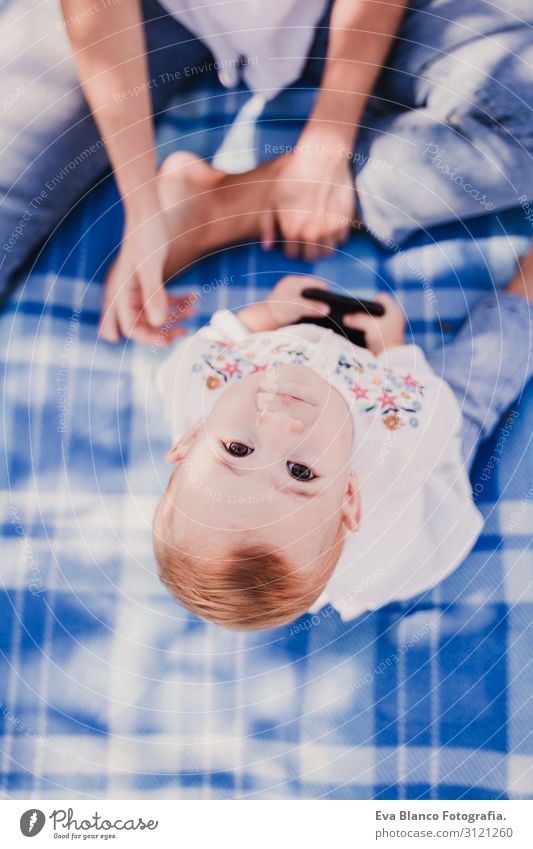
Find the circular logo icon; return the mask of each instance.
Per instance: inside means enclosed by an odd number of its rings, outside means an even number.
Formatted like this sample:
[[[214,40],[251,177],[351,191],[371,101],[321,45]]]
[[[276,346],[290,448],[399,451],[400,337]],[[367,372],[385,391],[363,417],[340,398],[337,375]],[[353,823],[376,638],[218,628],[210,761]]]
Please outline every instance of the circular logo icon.
[[[31,809],[23,813],[20,819],[20,829],[23,835],[27,837],[33,837],[40,833],[44,826],[46,821],[45,815],[41,810],[35,809]]]

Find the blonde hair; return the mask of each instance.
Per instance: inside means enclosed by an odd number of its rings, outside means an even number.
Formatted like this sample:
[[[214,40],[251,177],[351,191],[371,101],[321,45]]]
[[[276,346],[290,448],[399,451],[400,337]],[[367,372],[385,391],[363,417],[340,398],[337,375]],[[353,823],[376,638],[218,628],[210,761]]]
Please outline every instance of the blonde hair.
[[[286,561],[275,549],[262,545],[244,547],[224,557],[210,561],[183,551],[168,539],[171,535],[169,526],[156,532],[158,510],[154,524],[154,549],[161,579],[172,595],[186,607],[200,617],[227,628],[241,630],[259,630],[287,624],[306,612],[321,594],[339,558],[344,542],[340,524],[335,540],[316,567],[297,568]]]

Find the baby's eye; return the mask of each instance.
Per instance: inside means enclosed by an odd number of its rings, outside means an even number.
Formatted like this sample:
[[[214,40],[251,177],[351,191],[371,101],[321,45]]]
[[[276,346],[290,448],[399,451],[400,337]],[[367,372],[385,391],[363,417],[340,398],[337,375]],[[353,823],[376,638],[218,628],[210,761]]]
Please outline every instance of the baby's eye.
[[[287,466],[290,475],[297,480],[302,481],[311,481],[317,478],[313,471],[306,465],[299,463],[288,461]]]
[[[248,456],[255,450],[251,448],[244,444],[236,441],[232,441],[227,443],[222,443],[226,451],[232,456],[240,458]]]

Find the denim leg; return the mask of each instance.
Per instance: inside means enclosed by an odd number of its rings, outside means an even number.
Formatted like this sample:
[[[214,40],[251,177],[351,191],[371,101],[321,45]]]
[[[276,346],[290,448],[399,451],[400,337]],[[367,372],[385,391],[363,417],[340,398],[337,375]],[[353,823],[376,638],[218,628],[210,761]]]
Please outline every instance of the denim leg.
[[[3,68],[0,83],[0,303],[13,283],[16,272],[26,264],[65,215],[108,169],[109,164],[102,140],[79,85],[57,0],[16,0],[0,12]],[[202,65],[213,58],[207,48],[165,12],[155,0],[143,2],[154,110],[156,115],[179,87],[178,72],[188,66]]]
[[[465,323],[451,342],[440,346],[430,352],[427,358],[434,371],[453,389],[461,408],[463,417],[462,441],[465,460],[470,467],[479,443],[490,437],[502,416],[517,400],[533,374],[533,305],[523,298],[504,292],[494,292],[480,299],[475,305]]]
[[[378,97],[383,97],[387,103],[414,108],[423,106],[427,91],[425,76],[435,64],[442,63],[452,70],[456,61],[456,52],[465,49],[466,63],[459,70],[459,84],[468,87],[471,72],[479,61],[485,62],[485,58],[477,56],[482,44],[487,40],[490,58],[494,50],[498,51],[498,45],[502,36],[513,38],[528,32],[530,37],[533,24],[533,5],[530,0],[506,0],[502,3],[494,3],[487,0],[411,0],[401,23],[397,37],[384,64],[384,70],[374,91]],[[518,63],[524,72],[514,82],[525,90],[527,79],[525,63]],[[510,52],[517,52],[517,47],[510,43]]]
[[[480,0],[412,0],[373,94],[359,132],[354,159],[359,217],[380,241],[399,245],[418,229],[515,207],[533,199],[533,116],[530,92],[530,68],[533,61],[533,5],[530,0],[510,0],[497,6]],[[319,85],[327,49],[330,8],[318,27],[306,68],[296,86]]]
[[[355,160],[359,216],[379,240],[400,243],[418,229],[515,207],[533,199],[533,113],[531,99],[530,67],[533,62],[533,5],[527,0],[509,0],[502,8],[476,0],[441,0],[419,0],[411,6],[367,110],[358,139]]]

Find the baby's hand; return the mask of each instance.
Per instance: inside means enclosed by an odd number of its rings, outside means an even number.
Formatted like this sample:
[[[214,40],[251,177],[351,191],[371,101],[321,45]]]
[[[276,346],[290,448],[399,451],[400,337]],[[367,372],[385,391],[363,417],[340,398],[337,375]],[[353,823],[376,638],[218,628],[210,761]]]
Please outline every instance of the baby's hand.
[[[343,322],[347,327],[360,330],[364,332],[367,347],[376,357],[386,349],[400,346],[405,344],[405,315],[396,300],[385,294],[380,294],[374,298],[375,302],[380,303],[385,308],[385,314],[380,317],[374,317],[364,313],[354,313],[344,316]]]
[[[295,323],[303,316],[310,316],[319,317],[329,314],[329,306],[323,303],[304,298],[301,292],[307,288],[320,288],[325,290],[329,288],[320,280],[312,276],[287,275],[278,282],[265,301],[250,306],[239,312],[239,319],[253,332],[259,332],[273,330]]]
[[[305,298],[301,293],[308,288],[318,288],[328,291],[328,286],[316,277],[296,275],[287,275],[278,282],[268,297],[265,302],[277,328],[295,323],[303,316],[310,316],[319,317],[329,313],[329,306],[325,304]]]

